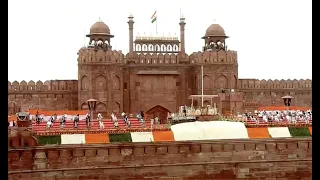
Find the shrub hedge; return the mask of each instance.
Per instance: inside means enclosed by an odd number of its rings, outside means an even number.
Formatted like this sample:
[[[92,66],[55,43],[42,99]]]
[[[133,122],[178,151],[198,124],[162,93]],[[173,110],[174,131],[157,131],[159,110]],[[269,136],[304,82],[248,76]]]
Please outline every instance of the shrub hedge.
[[[122,133],[120,134],[109,134],[109,137],[110,143],[114,143],[119,142],[121,143],[132,142],[131,133]]]
[[[295,127],[290,127],[288,128],[290,133],[292,136],[293,137],[306,137],[311,136],[311,135],[308,128],[306,127],[299,128]]]
[[[36,138],[40,145],[55,144],[61,144],[61,137],[60,135],[58,136],[37,136]]]

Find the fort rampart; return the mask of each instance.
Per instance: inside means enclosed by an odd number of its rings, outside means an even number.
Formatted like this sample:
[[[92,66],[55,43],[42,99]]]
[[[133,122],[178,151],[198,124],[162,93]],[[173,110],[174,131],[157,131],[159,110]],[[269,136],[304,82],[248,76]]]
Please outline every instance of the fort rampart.
[[[35,179],[48,180],[53,178],[57,180],[68,179],[86,180],[95,179],[188,179],[257,179],[261,177],[268,178],[297,179],[311,179],[312,173],[312,142],[311,138],[297,139],[288,139],[226,140],[183,142],[159,143],[141,143],[119,144],[95,145],[76,145],[44,146],[20,148],[12,148],[8,150],[8,176],[10,180],[20,180]]]
[[[295,96],[291,105],[298,106],[311,107],[312,101],[312,81],[308,79],[304,80],[269,80],[247,79],[238,79],[238,70],[237,51],[201,52],[196,52],[189,55],[178,53],[140,53],[136,51],[131,59],[128,53],[125,57],[121,51],[110,51],[98,50],[87,48],[81,48],[78,53],[79,73],[79,80],[49,80],[44,82],[38,81],[8,82],[8,86],[9,114],[30,109],[60,110],[64,109],[69,110],[73,110],[80,109],[85,101],[93,96],[97,99],[108,99],[109,104],[105,102],[106,105],[100,110],[103,111],[115,109],[120,110],[125,109],[124,104],[131,104],[123,99],[129,99],[129,95],[132,101],[131,106],[137,107],[147,103],[141,99],[137,105],[132,99],[134,96],[140,97],[145,93],[154,96],[159,87],[155,85],[148,89],[153,82],[157,82],[157,74],[148,75],[149,81],[145,78],[141,80],[136,75],[140,70],[151,71],[163,71],[173,65],[173,64],[182,68],[174,68],[179,74],[171,83],[165,85],[172,90],[173,97],[170,97],[166,104],[174,109],[179,103],[184,102],[189,93],[197,94],[201,93],[200,86],[199,68],[193,68],[204,64],[204,94],[217,94],[219,88],[224,88],[233,89],[237,92],[243,92],[243,98],[237,102],[237,110],[248,110],[255,109],[259,106],[279,105],[283,105],[281,97],[287,95]],[[146,82],[150,85],[141,83],[141,87],[145,87],[146,93],[140,90],[136,91],[137,87],[140,86],[140,81]],[[155,98],[153,104],[161,104],[160,100]],[[174,92],[180,92],[181,96],[176,96]],[[190,71],[182,67],[190,66]],[[160,98],[165,95],[157,93]],[[131,72],[133,67],[137,72]],[[83,79],[87,76],[92,79]],[[113,91],[115,94],[106,94]],[[229,102],[228,108],[232,109]],[[177,98],[177,102],[171,100]],[[243,105],[239,104],[243,99]],[[89,86],[94,88],[90,90]],[[183,59],[183,63],[179,62]],[[130,88],[130,92],[126,91]]]

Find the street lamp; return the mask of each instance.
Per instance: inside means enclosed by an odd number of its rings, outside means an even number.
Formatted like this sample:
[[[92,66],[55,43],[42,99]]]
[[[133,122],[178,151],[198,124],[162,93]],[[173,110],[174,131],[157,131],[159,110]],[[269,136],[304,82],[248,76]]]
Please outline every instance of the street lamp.
[[[90,99],[86,101],[88,103],[88,107],[90,112],[90,118],[93,119],[93,111],[95,110],[97,102],[99,101],[95,99]]]
[[[287,111],[289,111],[289,108],[291,104],[291,101],[294,97],[288,95],[283,97],[282,98],[284,102],[285,107],[286,106]]]

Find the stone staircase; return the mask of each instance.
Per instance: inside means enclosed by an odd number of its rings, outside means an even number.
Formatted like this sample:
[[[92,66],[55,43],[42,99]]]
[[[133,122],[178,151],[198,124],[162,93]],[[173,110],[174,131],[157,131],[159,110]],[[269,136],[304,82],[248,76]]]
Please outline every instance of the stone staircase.
[[[60,122],[58,121],[54,122],[50,130],[71,130],[75,129],[74,126],[73,121],[71,120],[66,120],[66,122],[64,126],[64,128],[60,128]],[[36,122],[33,122],[32,125],[32,130],[36,132],[41,131],[45,131],[46,129],[46,122],[41,122],[40,124],[36,124]],[[143,126],[136,118],[132,118],[128,120],[131,122],[131,128],[143,128]],[[113,129],[115,128],[111,119],[104,119],[103,122],[106,130],[107,129]],[[78,130],[85,130],[87,129],[86,122],[85,120],[80,120],[78,124]],[[90,130],[98,130],[99,128],[99,122],[95,119],[94,119],[92,124],[91,125]],[[126,129],[127,127],[124,121],[124,120],[119,118],[118,120],[118,124],[120,129]],[[147,121],[146,123],[146,127],[150,127],[150,121]]]

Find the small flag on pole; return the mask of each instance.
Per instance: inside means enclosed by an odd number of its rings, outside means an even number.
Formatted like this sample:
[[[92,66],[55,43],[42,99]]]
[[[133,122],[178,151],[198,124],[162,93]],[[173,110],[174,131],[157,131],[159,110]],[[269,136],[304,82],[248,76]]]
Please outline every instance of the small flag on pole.
[[[151,19],[151,23],[154,23],[157,19],[157,11],[155,11],[152,16]]]

